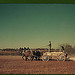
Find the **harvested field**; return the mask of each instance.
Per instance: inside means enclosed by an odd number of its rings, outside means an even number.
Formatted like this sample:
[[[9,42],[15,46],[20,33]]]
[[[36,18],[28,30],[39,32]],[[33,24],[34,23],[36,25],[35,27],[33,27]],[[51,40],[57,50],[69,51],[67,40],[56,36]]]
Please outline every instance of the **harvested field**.
[[[0,51],[0,55],[19,55],[19,52],[17,51]]]
[[[51,61],[23,61],[21,57],[22,56],[0,56],[0,74],[75,74],[75,61],[53,61],[55,60]]]

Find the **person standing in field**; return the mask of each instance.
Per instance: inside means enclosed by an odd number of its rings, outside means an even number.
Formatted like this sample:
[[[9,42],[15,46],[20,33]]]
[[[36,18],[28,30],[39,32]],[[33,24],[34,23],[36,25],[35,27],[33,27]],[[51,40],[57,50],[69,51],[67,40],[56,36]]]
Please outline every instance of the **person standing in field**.
[[[60,46],[62,47],[62,50],[64,50],[64,46]]]
[[[62,49],[60,50],[63,50],[64,53],[64,46],[61,46]]]
[[[49,49],[51,53],[51,41],[49,41],[49,45],[50,49]]]
[[[68,54],[67,51],[65,56],[66,58],[67,61]]]

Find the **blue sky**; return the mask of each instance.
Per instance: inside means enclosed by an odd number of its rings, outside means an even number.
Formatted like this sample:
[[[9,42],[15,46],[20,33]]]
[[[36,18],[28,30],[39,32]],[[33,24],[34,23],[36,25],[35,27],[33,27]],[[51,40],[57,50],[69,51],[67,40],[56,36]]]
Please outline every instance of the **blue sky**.
[[[48,48],[48,46],[45,46],[49,44],[49,41],[53,42],[52,43],[52,48],[58,48],[59,43],[60,44],[67,43],[73,45],[71,46],[75,46],[75,33],[74,35],[75,27],[75,4],[0,4],[0,48],[15,48],[24,47],[37,48],[44,47]]]

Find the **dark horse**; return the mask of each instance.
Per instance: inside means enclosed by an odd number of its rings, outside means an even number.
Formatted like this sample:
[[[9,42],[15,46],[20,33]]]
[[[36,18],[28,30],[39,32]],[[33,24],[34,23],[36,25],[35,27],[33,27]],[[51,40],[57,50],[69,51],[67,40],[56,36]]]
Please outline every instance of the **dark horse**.
[[[24,56],[26,61],[28,60],[32,60],[30,61],[34,60],[34,57],[36,61],[41,59],[40,58],[41,55],[39,51],[32,51],[28,50],[30,51],[24,51],[26,52],[22,53],[22,57],[24,61]]]
[[[33,51],[32,61],[35,57],[36,62],[38,60],[40,60],[41,55],[39,51]]]

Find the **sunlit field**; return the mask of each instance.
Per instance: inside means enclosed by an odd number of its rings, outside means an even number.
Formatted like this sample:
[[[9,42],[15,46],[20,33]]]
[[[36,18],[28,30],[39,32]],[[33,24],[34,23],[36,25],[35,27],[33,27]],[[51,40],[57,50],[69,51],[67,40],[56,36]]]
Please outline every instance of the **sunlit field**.
[[[0,56],[0,74],[75,74],[75,61],[54,61],[56,60],[50,61],[26,61],[22,60],[22,57],[20,56]]]

